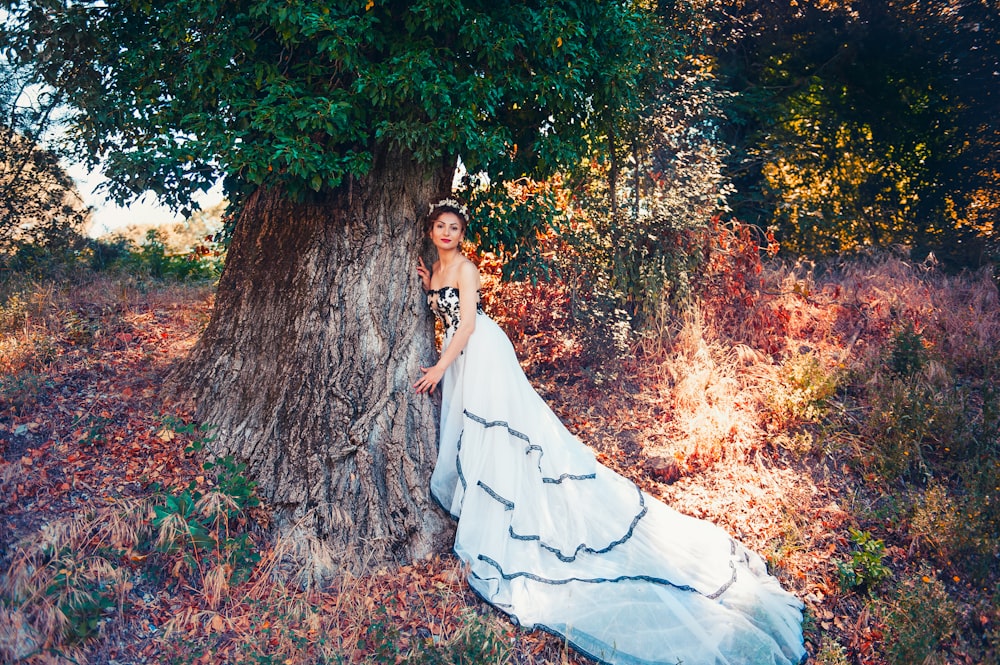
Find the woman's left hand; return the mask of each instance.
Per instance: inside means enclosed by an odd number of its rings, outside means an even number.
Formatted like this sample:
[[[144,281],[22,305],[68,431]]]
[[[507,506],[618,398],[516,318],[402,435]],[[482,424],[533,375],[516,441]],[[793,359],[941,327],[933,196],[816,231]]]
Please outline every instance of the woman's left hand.
[[[414,387],[418,393],[433,393],[435,388],[443,376],[444,370],[435,365],[429,368],[421,367],[421,371],[424,372],[424,376],[419,379],[414,385]]]

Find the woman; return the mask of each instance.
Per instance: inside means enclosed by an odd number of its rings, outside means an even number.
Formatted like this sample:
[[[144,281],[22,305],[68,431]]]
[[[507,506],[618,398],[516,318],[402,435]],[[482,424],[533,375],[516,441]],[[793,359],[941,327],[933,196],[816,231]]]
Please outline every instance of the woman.
[[[633,483],[596,462],[593,452],[570,434],[528,382],[504,333],[479,307],[479,270],[458,250],[468,223],[465,208],[450,198],[430,206],[429,233],[439,258],[429,271],[420,260],[416,269],[427,293],[428,302],[446,328],[442,357],[415,382],[417,392],[432,392],[441,384],[442,404],[439,452],[431,483],[432,494],[458,522],[454,552],[470,567],[469,583],[478,594],[526,628],[538,627],[565,636],[577,649],[601,661],[617,664],[789,665],[804,660],[800,602],[767,573],[763,560],[711,523],[684,516],[642,492]]]

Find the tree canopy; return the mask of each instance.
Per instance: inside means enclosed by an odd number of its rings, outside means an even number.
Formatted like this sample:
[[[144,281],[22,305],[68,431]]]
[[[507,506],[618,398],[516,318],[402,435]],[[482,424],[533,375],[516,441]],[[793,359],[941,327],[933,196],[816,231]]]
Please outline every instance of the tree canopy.
[[[661,41],[645,5],[628,1],[352,0],[331,3],[312,0],[108,0],[94,1],[8,0],[0,47],[63,95],[69,107],[70,140],[80,156],[102,165],[113,195],[124,200],[148,189],[179,210],[222,177],[237,211],[211,318],[189,358],[174,370],[172,382],[194,402],[197,419],[213,429],[212,453],[246,461],[248,473],[288,528],[322,536],[349,560],[405,561],[432,552],[447,526],[426,493],[436,445],[435,404],[413,390],[413,376],[432,355],[433,334],[414,266],[424,238],[419,224],[430,200],[450,191],[459,162],[503,191],[504,183],[571,165],[640,113],[649,78],[661,65]],[[505,229],[486,238],[510,245],[528,237],[543,219],[511,221],[499,214],[488,223]]]
[[[35,65],[47,83],[63,91],[75,112],[71,119],[76,149],[93,163],[103,160],[112,195],[123,200],[150,189],[176,208],[189,207],[194,191],[207,189],[222,175],[234,197],[258,185],[279,185],[295,196],[334,187],[369,170],[377,146],[396,146],[426,163],[460,158],[470,170],[487,169],[506,177],[574,160],[580,143],[601,138],[600,121],[636,106],[637,81],[655,60],[645,11],[631,3],[572,0],[539,3],[489,0],[451,1],[358,0],[339,2],[256,0],[147,1],[123,0],[56,3],[25,0],[3,4],[10,16],[0,38],[6,53]]]

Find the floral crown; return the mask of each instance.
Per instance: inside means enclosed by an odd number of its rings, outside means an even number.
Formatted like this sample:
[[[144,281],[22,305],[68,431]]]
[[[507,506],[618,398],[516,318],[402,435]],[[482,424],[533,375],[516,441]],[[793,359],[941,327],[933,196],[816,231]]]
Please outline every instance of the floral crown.
[[[452,208],[456,210],[464,217],[468,220],[468,210],[465,205],[454,199],[450,198],[446,198],[435,203],[430,204],[428,215],[433,214],[438,209],[446,207]]]

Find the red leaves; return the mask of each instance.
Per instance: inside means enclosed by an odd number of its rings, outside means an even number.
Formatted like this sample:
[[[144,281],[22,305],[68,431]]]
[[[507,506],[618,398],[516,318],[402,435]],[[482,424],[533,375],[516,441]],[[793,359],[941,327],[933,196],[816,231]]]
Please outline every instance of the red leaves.
[[[692,252],[698,252],[706,258],[694,280],[694,292],[699,295],[706,318],[713,321],[713,325],[733,339],[770,353],[782,351],[790,316],[771,294],[766,293],[760,278],[763,268],[763,255],[776,256],[779,246],[772,231],[763,231],[735,220],[724,224],[719,217],[715,217],[706,229],[684,235],[679,240]]]
[[[182,453],[187,441],[174,435],[158,439],[152,435],[162,429],[160,413],[165,409],[157,399],[168,364],[149,361],[149,341],[184,339],[186,344],[163,348],[168,361],[187,351],[201,325],[196,307],[172,305],[169,317],[153,311],[153,304],[139,301],[125,308],[74,304],[79,311],[65,312],[56,319],[73,322],[75,333],[34,342],[48,348],[49,363],[30,400],[26,399],[20,413],[0,422],[0,445],[9,460],[12,447],[26,446],[14,460],[28,471],[14,488],[18,501],[7,504],[7,509],[44,518],[46,510],[57,516],[77,499],[92,500],[139,492],[151,473],[164,485],[184,484],[196,468]],[[36,336],[56,331],[37,330]]]

